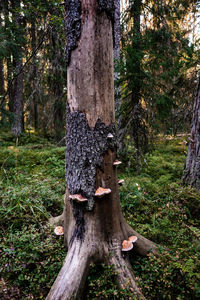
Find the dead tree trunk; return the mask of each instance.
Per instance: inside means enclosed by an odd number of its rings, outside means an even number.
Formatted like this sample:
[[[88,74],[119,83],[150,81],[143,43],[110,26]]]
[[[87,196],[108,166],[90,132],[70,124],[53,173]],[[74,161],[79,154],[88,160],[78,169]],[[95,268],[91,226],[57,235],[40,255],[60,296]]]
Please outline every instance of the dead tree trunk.
[[[112,25],[114,10],[113,1],[89,0],[76,1],[65,0],[67,41],[68,84],[67,128],[66,137],[67,144],[66,153],[66,180],[67,186],[65,198],[64,225],[64,235],[68,250],[67,256],[63,266],[47,297],[48,300],[69,299],[79,299],[89,270],[89,265],[93,262],[102,261],[113,264],[117,274],[118,282],[121,288],[130,287],[136,297],[143,299],[141,292],[137,286],[126,253],[121,251],[123,240],[134,234],[138,236],[135,248],[136,252],[145,255],[151,250],[155,251],[155,245],[132,230],[125,221],[121,212],[116,168],[113,164],[116,159],[116,140],[114,106],[113,65],[113,42]],[[109,188],[112,192],[100,198],[94,195],[98,187]],[[82,202],[77,202],[81,195],[86,200]],[[70,198],[77,198],[76,202]]]
[[[190,139],[186,161],[184,169],[183,178],[183,183],[190,185],[195,188],[199,190],[200,190],[200,77],[199,80],[195,99],[193,111],[192,125]]]

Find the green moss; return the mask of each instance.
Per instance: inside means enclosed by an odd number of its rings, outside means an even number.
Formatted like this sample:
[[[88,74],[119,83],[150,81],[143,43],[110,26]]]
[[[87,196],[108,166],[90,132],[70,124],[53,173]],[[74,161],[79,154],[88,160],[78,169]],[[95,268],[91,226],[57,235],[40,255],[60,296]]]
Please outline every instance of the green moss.
[[[57,147],[46,140],[35,135],[24,136],[17,142],[11,135],[0,136],[1,149],[0,154],[0,224],[3,234],[0,240],[0,249],[1,261],[0,270],[11,300],[18,293],[20,299],[44,299],[62,264],[66,251],[63,245],[63,237],[56,237],[53,233],[53,229],[45,224],[50,215],[56,216],[62,213],[65,188],[65,147]],[[159,137],[153,152],[145,157],[145,163],[139,176],[136,176],[134,169],[121,167],[119,177],[125,179],[125,183],[120,189],[121,205],[127,221],[137,231],[161,246],[161,254],[157,257],[150,255],[146,258],[134,257],[134,251],[131,258],[134,272],[147,299],[200,299],[199,273],[200,265],[200,246],[199,242],[200,234],[200,193],[189,187],[182,186],[181,179],[187,149],[185,138],[165,139]],[[119,290],[115,282],[115,275],[112,266],[93,266],[89,275],[88,286],[89,291],[84,299],[134,299],[133,294],[128,290]],[[128,155],[125,159],[125,165],[134,166],[134,160],[130,153],[135,151],[130,144]],[[3,289],[0,281],[0,298],[3,298]]]

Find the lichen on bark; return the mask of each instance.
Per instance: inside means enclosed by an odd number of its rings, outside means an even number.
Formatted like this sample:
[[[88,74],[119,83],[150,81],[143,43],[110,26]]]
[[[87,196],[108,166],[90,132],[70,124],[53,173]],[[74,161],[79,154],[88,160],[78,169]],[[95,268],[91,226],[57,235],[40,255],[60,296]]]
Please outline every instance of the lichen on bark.
[[[68,109],[67,116],[66,148],[66,181],[70,194],[80,194],[88,199],[87,209],[92,210],[94,203],[94,197],[96,189],[96,176],[97,168],[102,169],[104,155],[108,149],[114,150],[116,146],[116,138],[115,125],[113,124],[107,126],[98,119],[94,128],[90,127],[84,113],[77,111],[70,113]],[[113,138],[108,138],[109,133],[113,134]]]
[[[81,4],[79,0],[65,0],[65,20],[66,34],[66,38],[67,42],[65,51],[66,53],[66,60],[68,66],[70,62],[71,52],[77,47],[77,43],[80,37],[81,33]]]

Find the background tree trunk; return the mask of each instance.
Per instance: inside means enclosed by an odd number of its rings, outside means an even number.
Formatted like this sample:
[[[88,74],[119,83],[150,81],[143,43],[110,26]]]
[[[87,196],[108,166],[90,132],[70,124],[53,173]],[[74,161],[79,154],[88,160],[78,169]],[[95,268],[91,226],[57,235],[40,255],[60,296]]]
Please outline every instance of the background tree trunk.
[[[13,64],[15,67],[15,71],[14,76],[17,76],[14,80],[13,89],[13,115],[14,115],[12,124],[11,129],[12,134],[16,135],[14,136],[19,136],[23,133],[24,129],[23,120],[23,74],[21,70],[22,68],[22,49],[21,45],[17,47],[16,46],[16,51],[13,55]],[[20,9],[20,1],[18,0],[19,1],[14,1],[12,2],[12,6],[14,11],[13,15],[13,19],[14,25],[15,23],[18,29],[19,29],[21,25],[20,15],[18,11],[16,11]]]
[[[23,132],[24,131],[23,122],[23,99],[22,101],[23,93],[23,75],[21,71],[22,65],[22,57],[18,56],[16,63],[16,67],[15,70],[16,74],[19,74],[14,81],[13,90],[13,112],[14,116],[13,121],[11,128],[11,132],[16,136],[20,136]],[[19,55],[21,51],[19,49]]]
[[[4,95],[5,91],[4,86],[4,72],[3,63],[3,59],[0,55],[0,101]],[[1,125],[4,125],[5,121],[5,116],[4,111],[3,111],[1,111],[1,120],[0,118]],[[0,15],[0,31],[2,27],[2,22],[1,13]],[[2,10],[1,4],[0,3],[0,13]],[[2,110],[6,109],[5,108],[5,102],[2,108],[4,109]]]
[[[65,110],[65,104],[63,100],[63,80],[64,66],[61,70],[61,66],[63,63],[63,57],[62,51],[58,50],[58,45],[60,45],[59,49],[61,48],[61,42],[59,39],[58,35],[53,25],[52,27],[52,32],[51,34],[53,50],[52,64],[53,78],[53,83],[52,83],[54,98],[54,126],[56,141],[58,142],[63,138],[64,134],[64,128],[65,120],[64,116]]]
[[[183,182],[199,190],[200,190],[200,79],[199,77],[197,90],[194,104],[193,111],[192,125],[190,139],[186,161],[184,169],[183,178]]]
[[[3,96],[5,91],[4,90],[4,78],[3,63],[3,59],[0,55],[0,96]],[[2,18],[0,13],[0,31],[2,28]],[[2,11],[2,8],[0,3],[0,11]]]
[[[123,239],[128,239],[129,235],[133,234],[133,230],[126,223],[121,212],[117,179],[117,171],[113,163],[116,159],[116,140],[114,107],[113,48],[112,24],[114,17],[114,1],[102,1],[92,0],[77,1],[72,2],[65,0],[67,37],[67,57],[68,67],[67,71],[68,79],[68,100],[66,132],[67,149],[66,154],[66,180],[67,186],[65,200],[64,223],[64,236],[68,249],[68,253],[64,264],[47,297],[48,300],[69,299],[77,299],[81,295],[91,262],[101,262],[112,263],[117,274],[118,283],[121,288],[130,287],[134,296],[143,299],[142,293],[135,283],[135,279],[128,261],[128,256],[121,251]],[[156,250],[154,244],[138,235],[137,252],[144,255],[152,249]],[[100,198],[95,197],[95,192],[98,187],[109,188],[112,192]],[[70,199],[70,195],[79,194],[86,198],[86,202],[78,203]],[[113,138],[108,138],[109,133],[113,134]]]
[[[38,128],[38,101],[37,84],[37,68],[36,55],[34,55],[32,60],[33,66],[33,74],[32,78],[33,82],[33,88],[34,92],[33,94],[33,98],[34,122],[34,127],[37,132]],[[36,32],[35,21],[35,17],[33,17],[31,24],[31,39],[32,53],[35,51],[36,47]]]
[[[141,14],[142,0],[135,0],[131,8],[134,21],[133,30],[134,40],[133,38],[132,46],[136,54],[136,59],[134,63],[134,81],[131,98],[132,104],[132,114],[133,112],[132,121],[132,133],[136,150],[136,154],[137,172],[141,171],[140,170],[141,164],[141,159],[148,148],[148,136],[147,129],[143,121],[143,109],[141,103],[141,87],[142,79],[141,60],[142,56],[141,53],[142,49],[141,48]]]

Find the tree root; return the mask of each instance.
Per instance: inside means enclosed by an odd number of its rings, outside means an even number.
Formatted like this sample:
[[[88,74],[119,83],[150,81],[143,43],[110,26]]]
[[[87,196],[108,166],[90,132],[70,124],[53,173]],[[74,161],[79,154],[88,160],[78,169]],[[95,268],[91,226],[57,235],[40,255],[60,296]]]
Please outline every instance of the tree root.
[[[121,250],[121,246],[120,244],[116,242],[114,247],[109,247],[109,248],[111,252],[109,256],[108,257],[108,263],[113,265],[114,270],[116,273],[116,280],[120,288],[124,290],[124,289],[128,289],[132,292],[134,299],[145,299],[145,298],[142,293],[140,288],[137,286],[135,277],[132,271],[132,267],[129,261],[127,252],[122,252]]]
[[[63,225],[64,219],[64,213],[63,213],[60,215],[55,217],[51,217],[48,222],[49,222],[50,225],[54,226],[59,225]]]
[[[126,224],[126,229],[128,233],[129,236],[133,235],[137,236],[138,240],[137,241],[134,245],[134,249],[135,253],[141,256],[146,256],[151,252],[155,255],[157,256],[158,254],[158,250],[157,252],[158,246],[158,245],[147,239],[138,233],[139,232],[134,231],[130,225]],[[49,223],[53,226],[59,225],[63,225],[64,221],[64,211],[62,214],[56,217],[52,217],[49,219]]]
[[[74,242],[69,250],[62,268],[61,269],[48,295],[47,296],[46,300],[61,300],[78,299],[84,287],[85,282],[88,274],[90,262],[89,259],[90,256],[86,246],[85,248],[80,242]]]
[[[112,264],[115,272],[116,272],[116,279],[118,283],[120,288],[124,289],[128,289],[132,294],[134,298],[132,299],[145,299],[140,289],[136,284],[136,280],[132,271],[132,268],[128,260],[128,253],[123,254],[121,251],[121,242],[116,242],[114,247],[114,241],[109,245],[106,243],[104,243],[104,249],[97,249],[97,243],[92,243],[85,240],[84,242],[74,240],[69,250],[64,263],[48,295],[47,296],[46,300],[59,300],[80,299],[82,293],[84,288],[85,282],[87,278],[90,264],[97,261],[103,261],[108,264]]]

